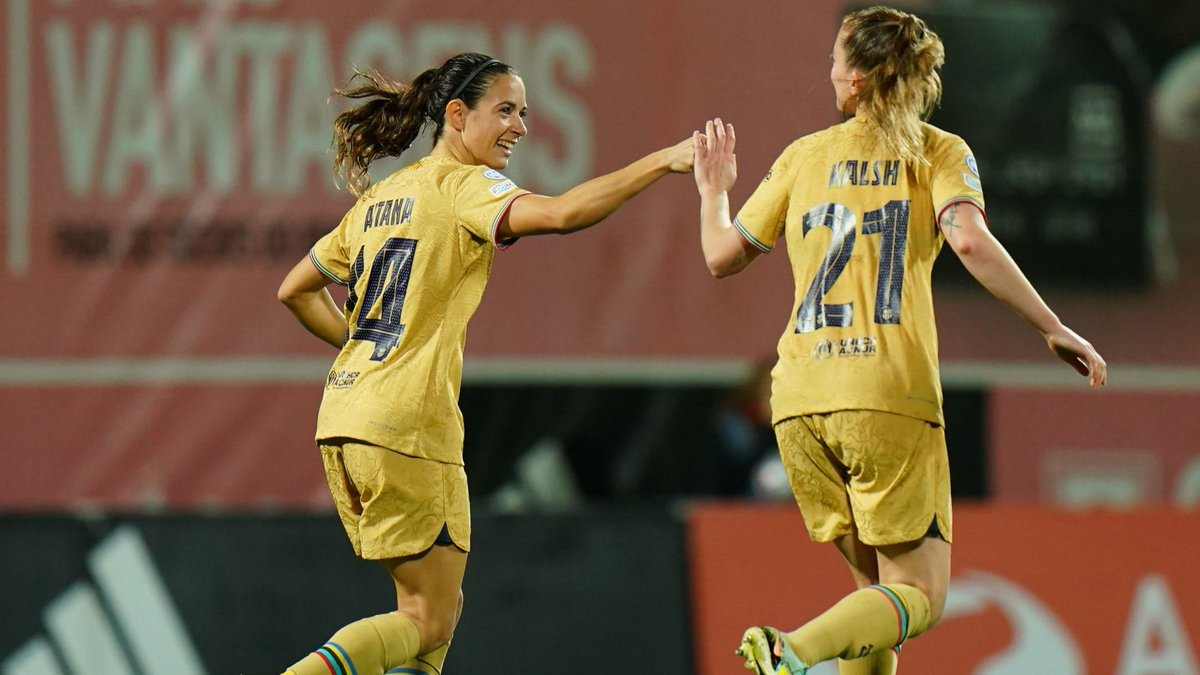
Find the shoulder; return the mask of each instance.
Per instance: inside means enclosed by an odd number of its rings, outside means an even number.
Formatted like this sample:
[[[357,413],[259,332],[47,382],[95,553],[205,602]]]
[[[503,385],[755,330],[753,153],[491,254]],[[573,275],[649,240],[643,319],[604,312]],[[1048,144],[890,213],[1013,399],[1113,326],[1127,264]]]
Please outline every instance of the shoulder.
[[[840,123],[805,135],[797,139],[789,146],[789,150],[800,153],[822,146],[834,141],[840,140],[847,133],[847,127],[846,123]]]
[[[963,138],[959,136],[928,123],[923,123],[926,150],[938,153],[953,152],[957,150],[969,150],[969,146]]]
[[[821,145],[821,138],[825,131],[821,131],[795,139],[791,142],[781,151],[772,168],[772,173],[789,172],[797,167],[811,154],[813,149]]]

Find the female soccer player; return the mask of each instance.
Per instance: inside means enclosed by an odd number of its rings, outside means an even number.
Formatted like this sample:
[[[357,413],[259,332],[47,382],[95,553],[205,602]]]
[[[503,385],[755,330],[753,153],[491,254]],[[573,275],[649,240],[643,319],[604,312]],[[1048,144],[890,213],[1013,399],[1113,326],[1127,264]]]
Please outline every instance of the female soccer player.
[[[731,223],[728,192],[736,180],[734,128],[717,119],[695,134],[695,179],[701,196],[701,243],[713,276],[735,275],[785,237],[797,288],[791,318],[778,346],[779,359],[773,371],[772,418],[795,497],[814,542],[833,542],[849,564],[858,590],[791,634],[768,627],[748,629],[738,652],[757,673],[802,673],[815,664],[838,656],[840,674],[893,673],[900,644],[933,626],[943,613],[950,571],[951,507],[931,286],[931,266],[946,241],[975,278],[1042,334],[1052,352],[1100,387],[1106,383],[1106,363],[1090,344],[1059,321],[987,228],[981,184],[975,161],[963,140],[924,122],[941,97],[942,41],[919,18],[892,8],[874,7],[846,15],[835,40],[830,77],[844,123],[804,137],[788,146]]]
[[[317,425],[317,438],[334,502],[357,556],[383,563],[395,582],[397,611],[352,622],[287,671],[293,675],[439,672],[461,611],[461,586],[470,545],[469,503],[462,456],[463,420],[458,404],[466,326],[482,297],[495,253],[523,236],[572,232],[594,225],[666,173],[691,171],[692,139],[650,154],[619,170],[584,183],[556,197],[529,194],[500,173],[527,132],[525,84],[512,67],[481,54],[464,53],[420,74],[409,84],[392,83],[376,73],[357,74],[357,86],[335,93],[364,102],[339,116],[335,124],[336,168],[359,198],[335,230],[324,236],[284,279],[277,295],[307,330],[340,350],[327,379]],[[425,126],[431,126],[434,145],[430,154],[371,186],[368,168],[373,159],[404,154]],[[326,288],[331,281],[349,287],[344,311],[335,305]]]

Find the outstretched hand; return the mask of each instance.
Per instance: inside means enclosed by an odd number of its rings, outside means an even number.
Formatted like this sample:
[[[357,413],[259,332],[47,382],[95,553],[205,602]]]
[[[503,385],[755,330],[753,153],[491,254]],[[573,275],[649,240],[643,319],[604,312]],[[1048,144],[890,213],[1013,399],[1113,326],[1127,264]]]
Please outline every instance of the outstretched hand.
[[[736,140],[733,125],[723,123],[720,118],[706,122],[704,133],[697,131],[693,132],[692,143],[695,156],[694,176],[700,192],[728,192],[735,184],[737,176],[736,157],[734,153]]]
[[[676,173],[689,173],[692,169],[694,158],[692,138],[687,138],[666,149],[669,171]]]
[[[1046,335],[1047,344],[1053,353],[1059,358],[1070,365],[1083,376],[1088,376],[1091,387],[1096,388],[1104,386],[1107,381],[1107,364],[1090,343],[1070,329],[1064,326],[1060,330]]]

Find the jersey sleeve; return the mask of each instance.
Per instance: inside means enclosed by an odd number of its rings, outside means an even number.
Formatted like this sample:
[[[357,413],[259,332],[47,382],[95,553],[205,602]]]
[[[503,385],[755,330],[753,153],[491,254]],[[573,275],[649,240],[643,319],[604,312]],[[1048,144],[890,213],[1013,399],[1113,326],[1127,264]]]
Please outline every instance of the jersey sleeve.
[[[516,240],[497,241],[497,228],[514,200],[529,193],[499,171],[482,166],[469,168],[455,195],[454,206],[455,215],[459,223],[477,237],[492,242],[498,249],[505,249]]]
[[[762,181],[739,211],[733,223],[738,232],[751,244],[763,252],[770,252],[784,229],[790,194],[793,183],[792,171],[798,143],[792,143],[776,160]]]
[[[976,161],[967,143],[957,136],[948,136],[938,147],[931,161],[933,171],[931,189],[932,201],[935,208],[935,219],[939,221],[944,210],[951,205],[960,202],[968,202],[976,205],[986,215],[981,179]]]
[[[335,283],[344,286],[349,284],[349,269],[350,263],[349,256],[350,246],[348,240],[348,228],[354,208],[344,216],[336,228],[319,239],[310,250],[309,258],[319,271]]]

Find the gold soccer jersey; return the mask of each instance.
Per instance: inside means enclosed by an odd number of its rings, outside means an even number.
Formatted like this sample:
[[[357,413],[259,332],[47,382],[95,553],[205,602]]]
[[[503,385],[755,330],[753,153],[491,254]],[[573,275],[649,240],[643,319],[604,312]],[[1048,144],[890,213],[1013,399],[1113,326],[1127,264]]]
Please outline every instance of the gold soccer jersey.
[[[772,403],[774,421],[807,414],[856,409],[888,411],[942,424],[942,402],[931,286],[932,267],[944,241],[935,220],[944,208],[956,202],[971,202],[983,210],[983,195],[975,160],[962,138],[924,124],[926,166],[906,166],[861,119],[857,118],[797,140],[784,151],[735,219],[735,226],[748,241],[766,253],[784,234],[796,285],[795,303],[779,344],[779,361],[774,371]]]
[[[463,165],[449,158],[427,157],[387,177],[364,194],[336,228],[313,245],[309,258],[330,279],[349,288],[345,309],[349,339],[336,358],[327,379],[318,420],[317,439],[351,438],[417,457],[462,465],[463,421],[458,404],[466,328],[483,295],[496,249],[507,244],[495,241],[497,226],[514,199],[527,193],[502,174],[486,167]]]

